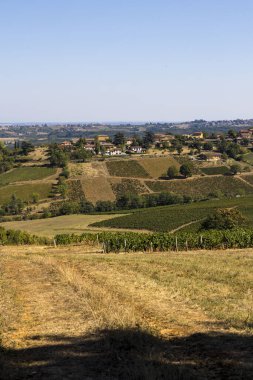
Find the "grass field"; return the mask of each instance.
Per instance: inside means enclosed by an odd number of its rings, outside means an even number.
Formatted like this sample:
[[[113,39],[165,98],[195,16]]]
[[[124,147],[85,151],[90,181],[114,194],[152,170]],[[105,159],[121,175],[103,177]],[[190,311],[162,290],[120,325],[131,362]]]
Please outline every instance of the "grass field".
[[[6,185],[10,183],[20,182],[24,181],[37,180],[43,179],[52,175],[56,173],[56,169],[47,167],[20,167],[7,172],[0,175],[0,186],[2,186]]]
[[[122,161],[119,160],[115,161],[107,161],[106,163],[108,171],[111,176],[130,177],[140,177],[147,178],[150,176],[149,175],[145,169],[141,166],[137,160],[124,160],[126,161],[120,160]]]
[[[0,353],[1,375],[3,379],[104,379],[136,379],[151,380],[170,379],[174,380],[203,379],[253,379],[252,354],[253,299],[252,294],[253,270],[253,250],[244,251],[155,254],[103,255],[85,253],[88,247],[75,247],[63,249],[12,247],[0,247]]]
[[[229,168],[225,166],[221,166],[217,167],[209,167],[201,168],[201,170],[204,174],[209,175],[223,175],[229,173]]]
[[[173,156],[167,156],[167,157],[141,158],[137,161],[145,170],[149,175],[150,177],[154,178],[158,178],[166,174],[169,167],[174,166],[177,168],[181,167],[180,166]]]
[[[37,193],[39,197],[39,199],[45,199],[49,197],[52,186],[50,183],[46,183],[40,182],[42,183],[21,184],[11,185],[7,185],[3,187],[0,187],[0,204],[2,204],[10,200],[11,196],[11,195],[15,194],[16,196],[24,201],[31,201],[32,199],[32,195],[33,193]]]
[[[251,165],[253,165],[253,152],[249,152],[251,153],[248,153],[244,155],[243,156],[243,161]]]
[[[218,208],[231,207],[237,206],[239,209],[247,219],[247,225],[253,226],[253,197],[245,198],[216,200],[194,203],[187,205],[177,205],[158,207],[141,210],[117,218],[95,223],[93,226],[101,227],[141,229],[163,232],[171,231],[178,228],[183,225],[205,218],[208,214],[212,213],[214,209]],[[188,226],[187,231],[195,231],[200,225],[200,223]]]
[[[253,194],[253,188],[249,185],[237,178],[229,176],[219,176],[215,177],[208,177],[194,178],[186,180],[152,181],[146,181],[147,186],[154,192],[168,191],[183,195],[188,195],[194,198],[202,198],[209,195],[210,193],[219,192],[223,194],[224,196],[233,197],[237,195],[248,194]]]
[[[115,215],[65,215],[67,216],[62,216],[46,219],[33,220],[21,221],[5,222],[0,224],[1,225],[8,229],[24,230],[32,234],[35,234],[39,236],[52,237],[60,233],[81,233],[90,228],[87,228],[90,224],[104,220],[108,220],[115,217]]]

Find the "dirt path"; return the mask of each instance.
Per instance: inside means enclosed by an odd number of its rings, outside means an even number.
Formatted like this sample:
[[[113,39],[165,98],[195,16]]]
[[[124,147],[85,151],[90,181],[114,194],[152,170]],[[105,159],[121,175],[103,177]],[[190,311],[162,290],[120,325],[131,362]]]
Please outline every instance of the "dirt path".
[[[204,312],[181,297],[174,287],[165,288],[143,272],[137,272],[131,266],[126,270],[121,263],[110,268],[110,263],[103,260],[84,260],[77,253],[82,253],[81,248],[72,247],[47,252],[48,248],[20,248],[18,252],[14,248],[0,249],[0,325],[2,332],[1,336],[0,365],[4,379],[115,379],[214,379],[224,378],[215,376],[216,357],[206,361],[205,354],[210,358],[213,347],[211,343],[204,343],[201,334],[216,329],[216,321],[210,320]],[[192,338],[195,332],[199,334],[196,338]],[[219,352],[216,354],[220,361]]]
[[[253,188],[253,185],[249,182],[242,177],[244,176],[239,175],[241,176],[237,176],[238,180],[239,178],[240,180],[248,185]]]
[[[202,218],[202,219],[195,220],[184,224],[182,225],[181,225],[175,229],[168,231],[172,234],[184,228],[193,224],[195,224],[204,220],[206,218]]]

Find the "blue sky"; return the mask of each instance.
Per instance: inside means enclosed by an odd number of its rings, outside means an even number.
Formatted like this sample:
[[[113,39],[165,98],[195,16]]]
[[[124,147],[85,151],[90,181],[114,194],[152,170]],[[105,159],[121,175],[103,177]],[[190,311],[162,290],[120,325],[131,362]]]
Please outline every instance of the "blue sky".
[[[252,93],[253,89],[253,22],[253,0],[88,0],[0,0],[0,122],[43,121],[179,121],[200,118],[209,119],[244,118],[253,117]]]

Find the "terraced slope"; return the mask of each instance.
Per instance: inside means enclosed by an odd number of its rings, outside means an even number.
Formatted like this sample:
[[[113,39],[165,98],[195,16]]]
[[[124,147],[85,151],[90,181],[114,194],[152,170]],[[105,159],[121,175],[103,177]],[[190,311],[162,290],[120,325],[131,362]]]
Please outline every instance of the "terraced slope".
[[[253,189],[250,185],[243,181],[238,177],[226,176],[209,176],[205,177],[193,177],[188,179],[182,180],[154,181],[146,181],[146,184],[152,191],[157,192],[165,191],[172,192],[183,195],[188,195],[194,198],[202,198],[209,195],[211,193],[219,192],[228,197],[235,197],[236,195],[251,194],[253,193]]]

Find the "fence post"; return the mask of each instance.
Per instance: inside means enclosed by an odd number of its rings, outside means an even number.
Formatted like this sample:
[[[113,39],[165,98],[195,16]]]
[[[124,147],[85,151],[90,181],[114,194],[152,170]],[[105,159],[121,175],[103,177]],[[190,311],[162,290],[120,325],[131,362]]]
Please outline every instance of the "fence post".
[[[175,240],[176,246],[176,250],[178,253],[178,239],[176,235]]]
[[[187,239],[185,243],[186,249],[188,252],[188,243]]]
[[[57,246],[55,238],[53,241],[54,241],[54,248],[58,247]]]

